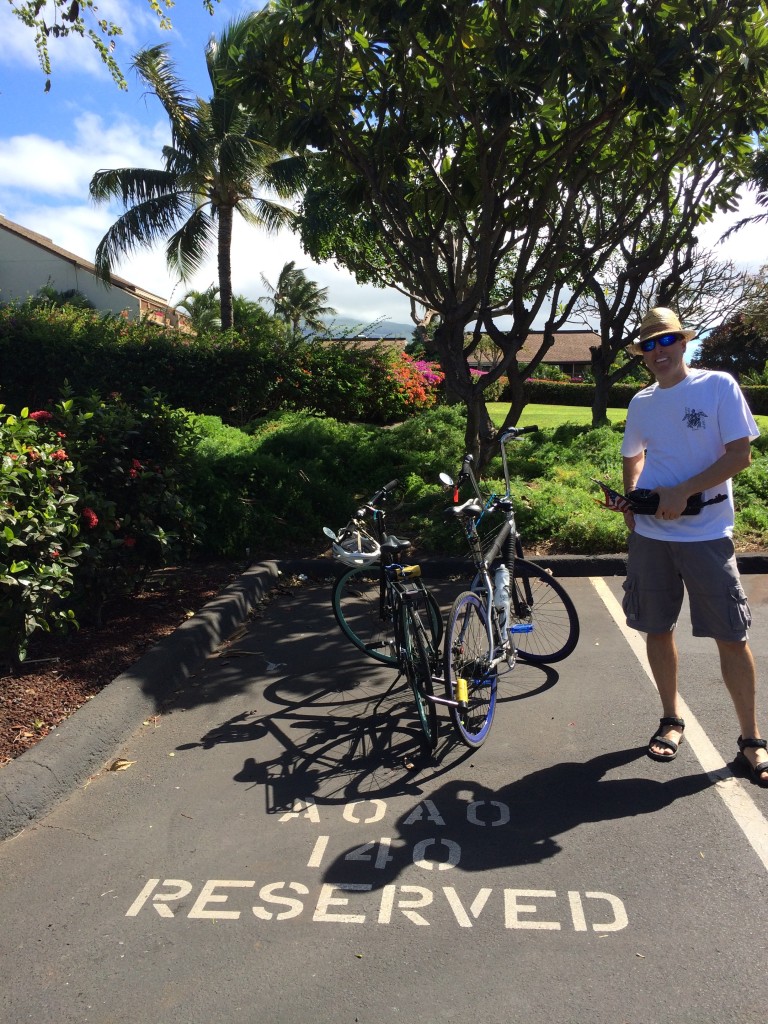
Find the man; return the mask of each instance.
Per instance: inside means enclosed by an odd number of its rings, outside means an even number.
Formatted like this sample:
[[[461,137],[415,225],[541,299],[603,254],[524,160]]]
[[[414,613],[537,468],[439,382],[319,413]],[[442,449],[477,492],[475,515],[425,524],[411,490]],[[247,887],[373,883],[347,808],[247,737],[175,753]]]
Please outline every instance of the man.
[[[718,647],[722,677],[733,701],[741,731],[736,762],[757,785],[768,787],[768,751],[757,726],[755,665],[747,640],[752,615],[739,579],[732,540],[734,516],[731,478],[751,463],[750,442],[760,433],[734,378],[723,372],[690,369],[684,361],[685,346],[697,332],[683,328],[673,310],[656,306],[643,318],[637,343],[627,347],[634,354],[640,354],[656,382],[636,395],[630,403],[622,448],[625,492],[644,487],[659,495],[656,515],[624,514],[629,531],[627,575],[623,605],[629,626],[647,634],[647,655],[662,702],[663,718],[648,746],[648,755],[659,762],[673,760],[683,739],[684,722],[680,715],[677,679],[678,659],[674,631],[683,600],[683,584],[688,592],[693,636],[713,637]],[[725,491],[726,500],[703,507],[697,515],[683,515],[689,497],[700,492],[705,501]]]

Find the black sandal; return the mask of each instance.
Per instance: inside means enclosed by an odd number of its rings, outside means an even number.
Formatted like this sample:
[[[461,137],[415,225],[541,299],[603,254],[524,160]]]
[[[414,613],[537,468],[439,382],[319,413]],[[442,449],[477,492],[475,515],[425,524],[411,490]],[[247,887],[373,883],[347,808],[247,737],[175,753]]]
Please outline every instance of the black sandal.
[[[764,788],[768,788],[768,760],[753,766],[744,753],[745,748],[768,750],[768,740],[764,739],[746,738],[739,736],[737,742],[739,747],[739,751],[735,759],[735,763],[746,771],[747,775],[753,783]]]
[[[678,743],[660,735],[662,729],[669,726],[678,728],[682,731],[685,727],[685,723],[683,719],[675,717],[661,717],[659,724],[659,731],[653,736],[649,742],[647,752],[648,756],[652,759],[661,762],[665,762],[672,761],[677,755],[678,749],[684,738],[682,734]],[[662,746],[669,750],[670,754],[660,754],[650,748],[655,745]]]

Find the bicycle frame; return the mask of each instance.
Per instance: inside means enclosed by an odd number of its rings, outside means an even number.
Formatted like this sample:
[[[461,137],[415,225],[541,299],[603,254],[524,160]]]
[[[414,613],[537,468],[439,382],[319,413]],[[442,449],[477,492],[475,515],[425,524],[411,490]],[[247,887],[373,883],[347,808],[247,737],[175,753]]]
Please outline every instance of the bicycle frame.
[[[521,538],[516,528],[506,448],[506,443],[523,433],[534,432],[539,428],[532,426],[520,429],[511,428],[500,435],[499,443],[505,486],[504,495],[492,494],[485,502],[472,468],[472,455],[465,455],[458,480],[454,486],[454,501],[458,500],[459,488],[464,481],[470,481],[478,503],[468,502],[454,511],[463,512],[465,533],[476,572],[470,589],[482,597],[485,604],[489,649],[499,649],[502,655],[492,663],[492,668],[505,659],[512,667],[515,656],[515,647],[508,634],[503,637],[493,597],[495,591],[490,567],[500,557],[510,573],[510,596],[515,605],[515,614],[520,618],[522,611],[514,576],[515,558],[524,558]],[[488,511],[502,513],[505,521],[491,544],[484,550],[477,528]],[[523,578],[524,602],[530,607],[532,597],[529,579]],[[512,633],[527,631],[530,626],[512,627]],[[441,477],[446,485],[449,478]]]

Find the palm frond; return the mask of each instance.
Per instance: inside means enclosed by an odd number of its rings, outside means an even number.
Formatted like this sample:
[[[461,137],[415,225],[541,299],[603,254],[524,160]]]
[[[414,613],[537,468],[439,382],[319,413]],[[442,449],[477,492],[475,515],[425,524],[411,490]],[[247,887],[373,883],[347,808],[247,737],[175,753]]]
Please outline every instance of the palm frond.
[[[182,280],[186,280],[199,270],[204,262],[216,237],[216,223],[204,207],[198,207],[179,229],[169,238],[166,248],[166,258],[169,266],[178,273]]]
[[[109,280],[112,267],[123,256],[129,254],[138,248],[149,248],[167,235],[190,210],[188,196],[174,193],[150,198],[126,210],[108,230],[97,246],[95,258],[96,270],[100,277]]]
[[[89,185],[90,197],[99,203],[111,199],[119,199],[126,207],[133,203],[140,203],[152,198],[158,198],[173,192],[175,185],[175,175],[167,171],[147,168],[118,168],[98,170],[93,176]]]
[[[239,202],[236,206],[236,210],[250,225],[258,227],[271,234],[285,227],[291,227],[297,219],[297,214],[292,210],[276,202],[261,197],[257,197],[250,200]]]
[[[197,109],[197,100],[186,91],[176,73],[176,66],[169,56],[167,44],[158,44],[141,51],[134,56],[132,66],[161,102],[169,118],[174,138],[184,140],[194,131]]]

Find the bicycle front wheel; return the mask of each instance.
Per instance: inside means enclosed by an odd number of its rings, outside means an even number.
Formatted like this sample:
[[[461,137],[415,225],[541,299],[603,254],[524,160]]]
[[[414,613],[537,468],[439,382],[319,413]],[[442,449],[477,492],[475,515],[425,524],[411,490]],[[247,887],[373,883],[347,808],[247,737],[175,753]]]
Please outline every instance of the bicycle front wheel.
[[[490,648],[485,607],[477,594],[467,591],[457,597],[449,613],[445,648],[444,673],[447,695],[450,700],[461,700],[460,706],[450,708],[452,722],[461,741],[470,748],[480,747],[488,735],[495,714],[497,691],[497,673],[495,668],[491,668],[492,652]]]
[[[432,622],[426,608],[421,612],[412,599],[405,598],[402,605],[401,616],[401,625],[405,672],[413,692],[417,711],[426,746],[430,751],[436,747],[438,736],[438,721],[436,703],[428,698],[433,694],[432,673],[439,638],[432,629],[431,635],[427,631],[426,622]]]
[[[532,627],[529,632],[514,632],[513,637],[520,658],[530,663],[553,663],[564,659],[575,649],[580,633],[578,616],[573,602],[561,584],[538,565],[523,559],[514,559],[514,582],[511,589],[511,611],[513,623]]]

